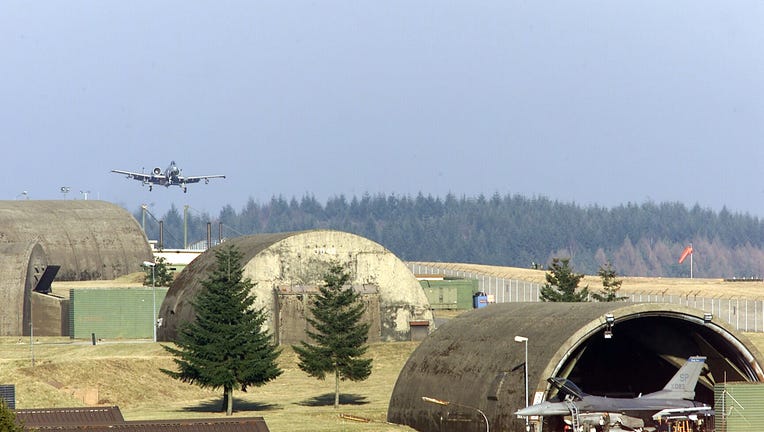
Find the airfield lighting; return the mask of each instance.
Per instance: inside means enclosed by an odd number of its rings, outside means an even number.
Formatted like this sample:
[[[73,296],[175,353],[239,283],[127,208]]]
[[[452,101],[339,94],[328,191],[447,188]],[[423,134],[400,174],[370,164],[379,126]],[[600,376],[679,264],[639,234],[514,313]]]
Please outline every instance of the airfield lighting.
[[[525,355],[523,368],[524,370],[525,396],[525,407],[527,408],[529,405],[529,396],[528,373],[528,338],[519,335],[514,337],[514,341],[518,343],[524,343],[525,347]],[[525,419],[526,427],[526,431],[530,430],[529,420],[527,416]]]
[[[607,339],[611,339],[613,335],[613,331],[612,331],[615,319],[614,318],[613,314],[609,313],[607,313],[606,315],[605,313],[606,328],[604,332],[604,338]]]
[[[143,264],[144,267],[150,267],[152,271],[152,320],[153,338],[153,342],[157,342],[156,325],[156,300],[155,277],[155,262],[144,261]]]
[[[465,408],[471,409],[477,411],[483,418],[485,422],[486,427],[485,431],[490,432],[488,419],[484,412],[478,408],[450,401],[443,400],[425,396],[422,396],[421,399],[425,402],[443,406],[448,406],[452,405]]]

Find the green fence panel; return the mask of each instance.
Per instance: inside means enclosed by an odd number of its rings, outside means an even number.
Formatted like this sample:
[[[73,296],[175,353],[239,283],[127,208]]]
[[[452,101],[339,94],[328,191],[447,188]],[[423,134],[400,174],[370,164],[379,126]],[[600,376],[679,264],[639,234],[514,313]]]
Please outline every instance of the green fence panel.
[[[70,289],[70,336],[75,339],[83,339],[90,338],[93,333],[97,339],[130,339],[153,338],[153,326],[155,314],[151,309],[154,304],[157,314],[168,289],[164,287],[158,287],[154,289],[150,287],[107,289]]]

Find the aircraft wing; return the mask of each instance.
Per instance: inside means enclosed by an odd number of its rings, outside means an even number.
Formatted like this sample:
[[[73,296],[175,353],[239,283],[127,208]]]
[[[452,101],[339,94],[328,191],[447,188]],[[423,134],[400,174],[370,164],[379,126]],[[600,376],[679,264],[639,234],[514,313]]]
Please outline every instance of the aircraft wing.
[[[151,182],[154,176],[150,174],[132,172],[128,171],[116,170],[111,170],[111,172],[125,175],[129,178],[138,180],[144,182]]]
[[[205,176],[195,176],[181,177],[180,180],[183,183],[197,183],[203,180],[206,182],[213,178],[224,178],[227,176],[223,175],[209,175]]]

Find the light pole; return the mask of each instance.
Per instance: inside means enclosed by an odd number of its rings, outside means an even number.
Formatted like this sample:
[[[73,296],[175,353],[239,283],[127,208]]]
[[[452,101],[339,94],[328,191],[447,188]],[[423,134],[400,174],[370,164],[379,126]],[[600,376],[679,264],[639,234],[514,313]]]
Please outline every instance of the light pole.
[[[485,422],[486,427],[485,431],[490,432],[489,423],[487,417],[483,411],[475,407],[444,400],[434,398],[425,396],[422,396],[421,399],[425,402],[431,403],[443,406],[447,406],[452,405],[465,408],[472,409],[478,412],[483,418]]]
[[[528,338],[521,336],[515,336],[514,341],[518,343],[522,343],[525,345],[524,370],[525,396],[525,407],[529,407],[529,397],[528,374]],[[526,415],[525,419],[526,427],[526,431],[530,431],[529,419]]]
[[[152,322],[153,338],[153,342],[157,342],[156,327],[156,301],[155,278],[155,262],[144,261],[143,264],[144,267],[150,267],[152,272]]]

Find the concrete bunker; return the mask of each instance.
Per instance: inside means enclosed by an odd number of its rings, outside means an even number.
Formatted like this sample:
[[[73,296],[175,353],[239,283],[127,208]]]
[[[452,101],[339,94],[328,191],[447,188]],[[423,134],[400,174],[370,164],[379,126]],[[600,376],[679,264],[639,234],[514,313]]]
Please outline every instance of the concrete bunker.
[[[686,359],[693,355],[707,356],[706,367],[696,388],[696,400],[713,405],[713,384],[725,381],[764,381],[760,354],[745,337],[724,323],[697,309],[666,304],[588,303],[510,303],[495,305],[465,313],[443,325],[424,340],[411,356],[398,377],[389,405],[388,421],[408,425],[420,431],[485,431],[484,419],[477,410],[484,412],[493,430],[525,431],[525,422],[512,414],[525,404],[524,369],[525,343],[515,342],[514,336],[527,337],[528,360],[529,404],[537,403],[552,397],[546,378],[556,376],[570,378],[586,393],[622,397],[634,397],[661,389]],[[422,396],[453,402],[447,407],[424,402]]]
[[[0,201],[0,244],[37,241],[42,247],[50,264],[61,266],[55,279],[62,281],[107,280],[138,271],[142,262],[153,259],[152,250],[142,230],[133,216],[121,207],[107,202],[95,200],[20,200],[16,201]]]
[[[293,343],[304,338],[310,296],[316,293],[330,264],[336,262],[346,267],[350,273],[352,287],[361,293],[367,308],[366,318],[371,324],[369,341],[407,340],[412,337],[411,326],[420,327],[422,322],[432,324],[432,316],[427,299],[419,283],[404,263],[379,244],[354,234],[330,230],[314,230],[298,232],[273,234],[261,234],[230,239],[215,248],[231,244],[235,245],[243,255],[244,274],[256,284],[253,290],[256,297],[255,307],[264,308],[269,318],[266,324],[280,343]],[[157,333],[160,340],[173,340],[181,323],[194,319],[192,300],[202,287],[201,282],[215,263],[214,247],[195,259],[178,275],[169,290],[159,312],[161,323]]]
[[[63,299],[50,294],[50,284],[54,278],[59,281],[109,279],[140,271],[142,261],[153,260],[153,253],[145,236],[137,222],[129,213],[120,207],[103,201],[87,200],[21,200],[17,201],[0,201],[0,298],[4,307],[0,308],[0,335],[21,335],[54,336],[66,335],[68,331],[68,303]]]

